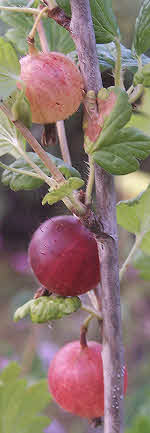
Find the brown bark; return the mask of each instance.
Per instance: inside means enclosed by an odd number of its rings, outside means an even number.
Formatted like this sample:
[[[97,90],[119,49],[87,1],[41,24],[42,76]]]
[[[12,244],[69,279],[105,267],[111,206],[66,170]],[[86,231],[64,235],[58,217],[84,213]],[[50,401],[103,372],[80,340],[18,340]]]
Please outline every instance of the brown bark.
[[[95,170],[96,197],[97,209],[97,215],[100,219],[104,233],[97,236],[97,240],[101,267],[101,287],[102,303],[103,325],[103,356],[104,376],[105,398],[105,406],[104,429],[104,433],[123,433],[123,369],[124,363],[121,324],[120,292],[119,281],[117,233],[116,212],[116,203],[113,177],[104,171],[103,169],[96,165]],[[97,58],[95,38],[91,16],[89,0],[70,0],[72,12],[72,17],[70,27],[72,36],[76,46],[82,74],[84,79],[86,91],[93,90],[97,93],[102,86],[101,75]]]

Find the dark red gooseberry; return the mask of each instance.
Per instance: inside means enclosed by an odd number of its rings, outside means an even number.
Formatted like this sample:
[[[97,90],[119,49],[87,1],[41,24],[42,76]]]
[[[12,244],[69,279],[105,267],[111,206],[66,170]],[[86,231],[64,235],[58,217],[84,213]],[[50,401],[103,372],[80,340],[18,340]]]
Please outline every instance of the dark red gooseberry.
[[[46,221],[37,229],[32,238],[29,247],[29,260],[32,268],[35,275],[42,285],[50,291],[63,296],[75,296],[86,292],[96,287],[100,279],[98,250],[96,241],[92,233],[82,224],[78,218],[71,216],[57,216]]]
[[[91,419],[98,418],[104,415],[104,394],[103,371],[103,365],[101,353],[102,347],[98,342],[90,341],[86,347],[82,348],[79,341],[75,341],[66,345],[57,352],[52,362],[51,362],[48,374],[48,383],[50,392],[57,403],[65,410],[74,414]],[[127,387],[127,371],[125,367],[124,372],[124,393],[126,393]]]

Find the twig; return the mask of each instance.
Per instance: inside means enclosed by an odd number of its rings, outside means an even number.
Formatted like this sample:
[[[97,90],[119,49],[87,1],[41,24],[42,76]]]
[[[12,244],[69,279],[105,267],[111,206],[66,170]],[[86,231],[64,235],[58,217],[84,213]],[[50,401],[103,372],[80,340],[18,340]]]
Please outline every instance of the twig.
[[[71,163],[71,159],[69,150],[67,141],[66,134],[65,130],[64,121],[60,120],[61,121],[57,121],[56,125],[57,129],[61,151],[61,152],[64,162],[68,164],[68,165],[72,165]]]
[[[44,150],[35,138],[31,133],[20,120],[17,120],[13,122],[13,123],[26,139],[31,146],[32,148],[38,155],[50,172],[55,180],[59,183],[64,181],[65,180],[62,174],[59,170],[55,165],[51,159]],[[0,108],[6,115],[11,122],[12,120],[12,116],[10,111],[6,108],[4,104],[1,104]]]
[[[101,269],[102,312],[103,318],[103,356],[104,376],[105,398],[105,410],[104,433],[123,433],[123,382],[122,369],[124,364],[121,328],[120,296],[119,287],[118,251],[117,242],[117,231],[115,203],[115,194],[113,178],[97,165],[95,165],[96,200],[97,202],[97,213],[103,225],[106,234],[103,238],[100,235],[97,240]],[[102,86],[102,82],[97,58],[95,38],[91,16],[89,0],[70,0],[72,11],[71,30],[73,39],[76,45],[81,70],[84,80],[86,91],[90,90],[94,90],[96,94]]]
[[[13,121],[12,119],[12,115],[10,111],[8,110],[4,104],[0,104],[0,109],[5,113],[9,120],[14,122],[13,123],[26,139],[31,146],[32,148],[37,154],[43,162],[50,172],[52,176],[54,181],[56,181],[59,185],[59,183],[63,183],[65,182],[65,178],[64,177],[60,171],[55,165],[50,157],[44,150],[35,138],[31,133],[20,120]],[[86,208],[80,201],[76,195],[76,192],[71,193],[68,199],[66,196],[63,200],[64,203],[71,212],[77,215],[77,216],[86,214]],[[38,166],[36,170],[36,165],[29,159],[27,154],[26,153],[23,155],[23,150],[20,149],[22,148],[17,147],[22,154],[26,160],[28,159],[29,164],[32,166],[34,165],[35,170],[37,173],[37,170],[41,172],[43,177],[47,177],[47,181],[45,180],[47,184],[52,185],[52,179],[49,178],[42,171]],[[48,184],[48,179],[49,179],[49,183]]]

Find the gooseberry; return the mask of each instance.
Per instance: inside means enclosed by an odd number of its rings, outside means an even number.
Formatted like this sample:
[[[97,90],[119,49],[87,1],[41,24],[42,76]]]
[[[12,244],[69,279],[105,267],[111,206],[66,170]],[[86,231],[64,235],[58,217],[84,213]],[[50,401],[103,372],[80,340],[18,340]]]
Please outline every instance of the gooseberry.
[[[93,235],[81,222],[78,218],[70,215],[66,216],[56,216],[44,222],[34,233],[29,246],[29,260],[34,273],[41,284],[51,292],[57,293],[62,296],[76,296],[95,288],[100,280],[99,263],[97,244]]]
[[[47,52],[49,53],[39,52],[40,53],[25,56],[20,60],[21,68],[21,78],[26,86],[25,92],[30,104],[32,115],[32,121],[37,123],[44,124],[51,123],[68,118],[71,115],[76,112],[83,98],[83,82],[81,74],[76,65],[66,56],[57,52]]]
[[[74,414],[92,419],[94,418],[98,418],[104,415],[104,394],[103,371],[103,365],[101,351],[102,353],[102,345],[93,341],[88,342],[87,346],[81,347],[79,340],[74,342],[67,344],[58,351],[50,365],[48,373],[48,381],[49,389],[55,401],[65,410]],[[124,393],[126,393],[127,385],[127,371],[125,367],[124,372]]]

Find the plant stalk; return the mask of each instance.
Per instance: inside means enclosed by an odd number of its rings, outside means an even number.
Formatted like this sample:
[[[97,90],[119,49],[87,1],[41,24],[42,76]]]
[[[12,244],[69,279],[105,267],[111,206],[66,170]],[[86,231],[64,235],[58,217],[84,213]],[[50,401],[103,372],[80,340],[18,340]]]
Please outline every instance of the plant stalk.
[[[105,398],[104,404],[105,408],[104,425],[104,433],[123,433],[123,378],[122,374],[124,363],[124,357],[122,340],[119,277],[118,251],[117,238],[116,205],[114,182],[113,177],[107,173],[101,168],[95,164],[96,203],[97,207],[97,215],[101,222],[105,233],[101,235],[97,233],[97,242],[100,262],[101,282],[102,315],[103,317],[103,349],[102,354],[103,358]],[[70,0],[72,10],[71,29],[71,33],[77,49],[81,72],[83,76],[86,91],[93,90],[97,94],[102,86],[102,83],[96,50],[96,44],[91,15],[89,0]]]
[[[116,38],[115,37],[115,41],[114,41],[116,46],[117,56],[115,66],[115,71],[114,75],[115,79],[115,86],[121,87],[122,82],[121,77],[121,48],[120,41]]]

